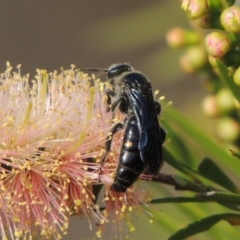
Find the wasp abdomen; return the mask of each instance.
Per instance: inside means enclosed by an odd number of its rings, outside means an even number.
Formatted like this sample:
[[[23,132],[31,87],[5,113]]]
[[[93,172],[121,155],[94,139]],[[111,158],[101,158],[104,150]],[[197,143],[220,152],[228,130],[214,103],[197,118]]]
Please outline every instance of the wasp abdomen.
[[[119,163],[117,168],[115,177],[114,182],[111,187],[112,187],[112,189],[118,192],[125,192],[127,189],[129,187],[135,182],[144,169],[145,168],[145,164],[141,161],[141,157],[138,148],[139,136],[139,132],[135,116],[133,116],[128,120],[127,124],[122,145],[121,152],[119,159]]]

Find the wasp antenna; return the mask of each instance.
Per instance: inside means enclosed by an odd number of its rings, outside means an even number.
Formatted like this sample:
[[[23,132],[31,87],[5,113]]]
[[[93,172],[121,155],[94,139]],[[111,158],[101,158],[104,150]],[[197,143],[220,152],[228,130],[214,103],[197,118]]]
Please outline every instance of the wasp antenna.
[[[108,72],[108,69],[92,68],[89,68],[85,69],[80,69],[80,71],[94,72],[98,72],[96,71],[103,72]]]

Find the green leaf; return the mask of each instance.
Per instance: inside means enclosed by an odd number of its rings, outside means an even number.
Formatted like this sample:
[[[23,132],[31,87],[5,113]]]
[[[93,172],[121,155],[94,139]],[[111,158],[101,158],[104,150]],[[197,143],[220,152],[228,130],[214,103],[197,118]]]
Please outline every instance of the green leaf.
[[[198,174],[197,172],[184,164],[179,160],[174,157],[172,153],[171,153],[165,148],[163,148],[163,153],[164,159],[167,163],[181,172],[182,172],[188,175],[191,173]]]
[[[198,171],[205,177],[216,183],[232,192],[238,192],[238,188],[226,174],[219,168],[217,164],[210,159],[206,157],[198,167]]]
[[[221,161],[222,166],[223,164],[226,169],[229,169],[239,177],[240,171],[239,172],[240,166],[240,161],[235,157],[234,157],[227,152],[224,148],[217,143],[198,126],[192,121],[190,120],[176,109],[175,108],[171,106],[166,109],[164,113],[164,118],[176,125],[178,128],[183,130],[185,134],[186,134],[190,137],[192,141],[194,141],[198,144],[213,157],[220,161]]]
[[[172,124],[169,123],[171,122],[165,121],[163,119],[162,123],[167,130],[167,137],[171,139],[174,139],[174,141],[171,141],[171,144],[167,145],[172,154],[185,163],[189,166],[193,166],[194,162],[196,161],[196,157],[195,153],[193,154],[192,150],[186,144],[184,140],[183,142],[183,138],[181,134],[176,127],[174,129]]]
[[[177,219],[173,219],[169,214],[155,210],[146,205],[142,205],[142,209],[143,208],[145,212],[147,212],[150,217],[151,215],[151,220],[152,220],[160,226],[166,228],[169,232],[173,232],[175,227],[178,223]]]
[[[229,209],[236,211],[240,211],[240,209],[236,204],[240,203],[239,202],[239,199],[235,200],[234,203],[231,202],[232,200],[228,202],[229,201],[224,201],[224,199],[218,199],[216,196],[216,199],[210,197],[206,198],[204,194],[206,193],[200,193],[193,197],[175,197],[163,198],[153,199],[151,202],[151,204],[155,204],[174,203],[190,203],[194,202],[203,203],[215,201],[219,204]],[[212,192],[214,192],[213,190]]]
[[[172,155],[167,149],[163,148],[163,152],[164,160],[170,165],[180,171],[184,173],[188,173],[187,169],[185,168],[183,164]]]
[[[168,240],[181,240],[186,239],[186,238],[196,234],[207,230],[217,223],[222,220],[228,221],[230,224],[235,225],[240,225],[240,214],[224,213],[226,214],[223,214],[213,215],[202,219],[198,221],[194,222],[190,224],[185,228],[181,229],[175,233],[171,236],[170,236]]]
[[[167,197],[169,198],[164,198],[154,199],[150,202],[151,204],[168,203],[181,203],[198,202],[205,202],[209,200],[207,200],[194,197]]]
[[[220,192],[212,191],[210,192],[200,193],[195,196],[198,197],[198,198],[208,200],[206,199],[213,201],[226,202],[224,203],[240,205],[240,194],[236,194],[230,193]]]
[[[226,84],[232,92],[235,98],[240,102],[240,87],[235,84],[232,77],[229,72],[228,69],[223,62],[218,59],[216,59],[217,68],[218,68],[220,75],[222,79]]]

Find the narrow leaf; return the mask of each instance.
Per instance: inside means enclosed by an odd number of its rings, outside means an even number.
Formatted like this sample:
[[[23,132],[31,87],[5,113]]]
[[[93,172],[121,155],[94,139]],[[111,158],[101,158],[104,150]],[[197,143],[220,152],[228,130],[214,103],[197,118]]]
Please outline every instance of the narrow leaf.
[[[240,203],[235,201],[233,202],[235,203],[230,203],[227,201],[215,199],[211,198],[206,198],[201,192],[194,197],[173,197],[165,198],[153,199],[151,202],[151,204],[155,204],[174,203],[186,203],[199,202],[203,203],[215,201],[225,207],[232,210],[236,211],[240,211],[240,209],[236,204]]]
[[[209,158],[205,158],[198,167],[198,171],[205,177],[216,183],[232,192],[237,192],[239,191],[238,188],[226,174],[219,168],[217,164],[210,159]]]
[[[163,148],[163,153],[164,159],[167,163],[181,172],[182,172],[186,174],[190,173],[189,172],[189,170],[192,171],[194,170],[190,170],[191,169],[185,167],[185,165],[175,158],[172,153],[171,153],[165,148]]]
[[[196,160],[196,156],[195,151],[193,154],[192,150],[183,140],[181,132],[175,128],[173,126],[170,122],[171,121],[164,121],[163,119],[162,123],[167,130],[167,138],[173,139],[169,145],[167,144],[166,144],[173,155],[177,156],[181,161],[182,162],[187,164],[188,165],[192,166]]]
[[[175,233],[171,236],[170,236],[168,240],[182,240],[187,238],[198,233],[205,231],[209,229],[214,225],[219,222],[219,221],[224,220],[228,221],[230,224],[235,225],[239,225],[240,219],[240,214],[224,213],[226,214],[223,214],[213,215],[202,219],[198,221],[194,222],[190,224],[185,228],[181,229]]]
[[[196,124],[181,113],[178,110],[171,106],[166,109],[164,113],[164,117],[170,121],[178,127],[178,128],[183,130],[185,134],[186,134],[194,141],[201,146],[206,151],[212,156],[219,161],[221,161],[221,164],[228,169],[229,169],[238,176],[239,175],[240,163],[236,157],[234,157],[227,152],[224,148],[217,143],[206,133],[198,126]]]
[[[222,80],[223,80],[232,92],[235,98],[240,102],[240,87],[235,84],[231,75],[230,74],[228,69],[223,62],[217,59],[216,60],[217,67],[221,75]]]
[[[198,197],[201,199],[216,201],[224,202],[229,204],[233,204],[240,205],[240,194],[236,194],[230,193],[221,192],[211,191],[212,192],[200,193],[195,196]]]
[[[194,197],[167,197],[169,198],[164,198],[154,199],[150,202],[151,204],[168,203],[181,203],[198,202],[205,202],[209,200],[205,199],[207,200],[203,199]]]

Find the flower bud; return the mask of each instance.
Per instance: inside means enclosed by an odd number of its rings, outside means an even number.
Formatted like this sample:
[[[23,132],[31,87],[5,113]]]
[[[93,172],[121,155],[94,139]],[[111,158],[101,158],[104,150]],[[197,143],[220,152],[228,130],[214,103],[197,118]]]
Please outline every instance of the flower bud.
[[[181,57],[180,62],[181,67],[187,72],[190,73],[196,72],[197,70],[201,69],[207,65],[208,63],[207,58],[207,54],[205,50],[202,47],[198,46],[193,46],[195,47],[190,47],[186,50],[185,54]]]
[[[177,27],[172,29],[167,33],[166,38],[166,40],[169,45],[174,48],[180,48],[182,47],[191,45],[196,44],[200,42],[200,37],[198,33],[194,31],[187,30],[182,28],[177,28]]]
[[[212,32],[206,36],[205,41],[206,50],[208,54],[214,57],[221,57],[225,55],[228,52],[237,44],[237,40],[238,40],[236,36],[232,34],[229,34],[225,32]]]
[[[215,95],[212,94],[208,96],[203,99],[201,106],[203,112],[207,117],[211,118],[218,117],[219,115],[219,111]]]
[[[188,18],[191,19],[196,19],[208,13],[209,11],[209,7],[207,3],[209,1],[205,0],[183,0],[182,3],[182,8],[186,13]]]
[[[188,18],[191,19],[196,19],[205,15],[210,12],[215,12],[218,10],[224,9],[227,6],[225,5],[230,6],[234,4],[235,0],[223,0],[225,1],[217,0],[182,0],[182,7],[183,9],[186,13]]]
[[[240,86],[240,67],[238,67],[234,73],[233,78],[234,81],[236,85]]]
[[[239,123],[235,120],[231,118],[227,117],[222,119],[221,119],[219,123],[218,124],[217,129],[217,133],[220,139],[221,139],[227,142],[233,142],[239,139],[240,133],[240,128]]]
[[[219,110],[222,114],[226,114],[229,113],[235,109],[235,99],[232,94],[230,90],[227,88],[222,88],[216,95],[216,100]]]
[[[222,13],[220,19],[221,23],[225,30],[232,33],[239,33],[240,31],[240,7],[236,6],[231,6],[233,7],[226,8]]]

